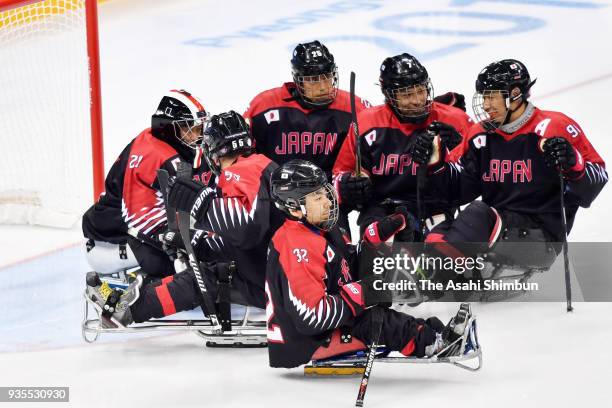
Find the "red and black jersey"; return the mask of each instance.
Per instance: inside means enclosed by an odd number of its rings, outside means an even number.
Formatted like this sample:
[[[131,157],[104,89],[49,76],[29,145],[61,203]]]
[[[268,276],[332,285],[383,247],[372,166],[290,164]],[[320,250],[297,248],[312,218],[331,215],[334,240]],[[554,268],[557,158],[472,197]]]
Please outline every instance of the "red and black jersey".
[[[608,178],[604,162],[595,150],[578,124],[563,113],[541,110],[529,104],[522,124],[515,132],[508,134],[499,129],[486,132],[480,124],[473,125],[457,153],[459,158],[456,164],[447,163],[446,181],[448,190],[460,204],[468,203],[480,196],[485,203],[495,208],[504,217],[504,212],[512,212],[525,216],[549,233],[555,241],[562,241],[563,235],[560,219],[560,191],[558,171],[547,166],[539,146],[542,138],[562,137],[570,141],[577,154],[577,163],[572,173],[577,176],[566,181],[565,199],[567,222],[570,229],[578,207],[588,207],[600,192]]]
[[[276,232],[269,244],[266,274],[266,294],[267,298],[266,311],[268,326],[268,345],[270,365],[274,367],[295,367],[309,361],[317,348],[326,343],[335,329],[353,322],[351,307],[340,294],[340,288],[345,284],[352,281],[350,263],[354,262],[355,256],[337,228],[325,233],[298,221],[286,220]]]
[[[312,162],[323,169],[331,180],[331,171],[341,146],[345,139],[351,122],[350,98],[348,93],[342,90],[338,90],[335,100],[327,107],[318,109],[307,109],[300,105],[296,99],[295,84],[286,82],[283,86],[262,92],[253,99],[243,116],[250,119],[252,135],[258,152],[267,156],[280,165],[292,159],[302,159]],[[356,101],[356,108],[358,112],[364,110],[369,104],[357,96]]]
[[[270,197],[270,176],[278,166],[268,158],[260,154],[252,154],[248,156],[241,156],[230,166],[222,170],[220,175],[216,180],[217,193],[196,223],[192,242],[197,244],[198,258],[202,260],[236,261],[239,278],[233,280],[234,287],[239,290],[250,304],[262,308],[264,307],[264,279],[267,247],[272,235],[284,220],[284,216],[274,205]]]
[[[153,136],[149,128],[142,132],[125,147],[111,168],[105,180],[105,192],[93,206],[84,214],[82,224],[84,236],[91,239],[119,244],[127,241],[129,227],[141,234],[151,236],[168,224],[162,195],[157,182],[157,169],[165,169],[172,175],[176,174],[177,164],[183,159],[171,145]],[[210,173],[204,164],[193,177],[205,181],[210,178]]]
[[[472,122],[467,114],[460,109],[434,102],[429,117],[422,124],[402,123],[387,104],[380,105],[364,111],[357,116],[360,134],[359,140],[362,158],[362,168],[370,177],[373,184],[373,198],[371,207],[377,207],[379,203],[388,198],[410,202],[409,210],[416,214],[416,193],[418,164],[413,162],[409,151],[415,139],[414,134],[430,125],[434,120],[453,126],[464,138]],[[333,169],[334,178],[345,172],[355,172],[355,138],[346,138]],[[440,199],[440,195],[430,189],[424,189],[425,208],[428,215],[444,212],[448,208],[447,203]],[[367,224],[374,220],[362,220]],[[367,207],[362,213],[369,212]]]

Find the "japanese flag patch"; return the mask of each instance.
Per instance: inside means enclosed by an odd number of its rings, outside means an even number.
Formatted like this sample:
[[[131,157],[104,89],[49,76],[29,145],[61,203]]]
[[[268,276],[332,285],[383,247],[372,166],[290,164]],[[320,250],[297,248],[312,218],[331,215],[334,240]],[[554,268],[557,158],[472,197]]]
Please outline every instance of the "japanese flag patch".
[[[279,121],[280,119],[279,111],[278,109],[274,109],[265,113],[264,116],[268,124],[269,124],[272,122]]]

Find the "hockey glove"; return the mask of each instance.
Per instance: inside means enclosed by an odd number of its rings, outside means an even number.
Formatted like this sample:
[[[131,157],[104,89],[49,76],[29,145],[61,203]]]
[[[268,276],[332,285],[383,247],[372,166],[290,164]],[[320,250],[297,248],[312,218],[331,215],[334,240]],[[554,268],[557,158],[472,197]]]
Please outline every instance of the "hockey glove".
[[[392,298],[392,292],[383,288],[382,284],[384,281],[381,276],[371,273],[370,275],[356,282],[347,283],[341,287],[340,294],[343,299],[348,305],[353,315],[358,316],[367,308],[378,305],[378,306],[387,307],[391,306]]]
[[[175,260],[179,249],[184,249],[184,245],[181,237],[179,233],[171,231],[167,231],[158,235],[159,240],[162,244],[162,248],[171,260]]]
[[[394,235],[408,226],[408,221],[410,218],[408,212],[405,207],[398,207],[397,212],[371,224],[367,227],[363,237],[363,240],[368,243],[375,245],[385,242]]]
[[[463,139],[460,133],[452,126],[438,121],[434,121],[429,125],[428,129],[434,133],[439,135],[441,140],[442,147],[447,149],[449,151],[453,150],[457,146],[461,143]]]
[[[569,141],[562,137],[551,137],[553,138],[543,139],[540,142],[540,147],[542,151],[547,165],[560,171],[568,178],[575,178],[580,177],[584,170],[584,162],[579,152],[575,150]]]
[[[359,176],[359,177],[347,172],[340,174],[335,178],[334,183],[339,196],[339,202],[349,208],[354,208],[368,202],[372,195],[372,183],[369,177],[365,176]]]
[[[177,178],[171,188],[168,197],[170,207],[176,208],[177,211],[188,211],[198,221],[200,215],[205,211],[211,198],[214,197],[215,190],[208,187],[204,187],[201,183],[189,179]]]
[[[466,112],[465,96],[461,94],[453,92],[447,92],[447,93],[435,97],[433,101],[440,103],[458,108]]]
[[[441,162],[441,156],[439,138],[429,130],[425,129],[416,132],[412,135],[415,139],[413,144],[410,149],[410,153],[413,161],[421,165],[427,164],[430,168],[435,167]]]

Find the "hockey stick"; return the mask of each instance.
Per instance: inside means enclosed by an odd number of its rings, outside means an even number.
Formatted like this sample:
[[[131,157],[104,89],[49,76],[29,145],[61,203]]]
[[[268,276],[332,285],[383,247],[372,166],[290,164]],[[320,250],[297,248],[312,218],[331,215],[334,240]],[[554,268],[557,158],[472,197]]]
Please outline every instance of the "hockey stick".
[[[176,209],[170,206],[168,198],[169,193],[170,177],[168,171],[164,169],[159,169],[157,172],[157,177],[163,197],[166,210],[168,232],[178,233],[178,225],[176,215]],[[177,177],[191,177],[191,169],[186,165],[182,165],[177,168]],[[177,257],[177,253],[172,251],[168,255],[171,261],[174,261]]]
[[[365,396],[377,350],[377,344],[379,343],[383,322],[383,310],[377,306],[372,309],[372,317],[373,335],[375,332],[375,337],[372,338],[372,343],[370,344],[367,358],[364,372],[363,373],[355,405],[357,407],[363,407]]]
[[[167,216],[167,223],[169,231],[178,232],[178,227],[176,217],[176,210],[170,207],[168,199],[169,178],[169,174],[167,170],[163,169],[159,169],[157,172],[157,177],[161,192],[164,200]]]
[[[188,211],[177,211],[177,219],[178,229],[186,249],[188,255],[189,263],[194,273],[201,296],[201,303],[202,311],[206,314],[208,311],[208,317],[210,318],[213,329],[220,332],[222,329],[215,311],[216,310],[204,283],[197,258],[191,242],[190,230],[191,216]],[[178,166],[177,177],[185,177],[188,173],[191,178],[191,169],[188,164],[180,162]]]
[[[355,174],[357,177],[361,176],[362,169],[361,164],[361,151],[359,139],[359,131],[357,119],[356,105],[355,98],[355,81],[356,77],[355,73],[351,71],[350,78],[350,100],[351,112],[352,118],[353,130],[355,141],[356,157]]]
[[[421,240],[424,240],[426,227],[425,222],[425,211],[423,203],[423,199],[421,195],[421,191],[424,187],[425,181],[426,183],[427,164],[420,165],[417,169],[417,184],[416,188],[417,214],[420,224],[420,228]]]
[[[559,173],[560,183],[560,204],[561,216],[563,232],[563,255],[564,259],[565,279],[566,294],[567,308],[567,312],[573,311],[571,290],[570,271],[569,265],[568,246],[567,237],[568,233],[567,224],[564,201],[565,183],[562,173]]]

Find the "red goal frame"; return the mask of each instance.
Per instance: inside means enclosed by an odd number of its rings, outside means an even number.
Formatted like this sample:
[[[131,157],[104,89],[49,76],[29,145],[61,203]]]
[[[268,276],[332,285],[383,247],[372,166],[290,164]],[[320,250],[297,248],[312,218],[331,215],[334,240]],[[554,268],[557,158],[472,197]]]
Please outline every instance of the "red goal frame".
[[[97,0],[84,0],[86,17],[86,30],[89,73],[90,103],[90,112],[92,152],[94,203],[104,190],[104,165],[103,142],[100,68],[98,28]],[[44,1],[45,0],[0,0],[0,12]]]

